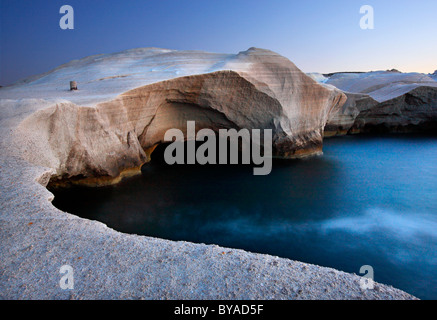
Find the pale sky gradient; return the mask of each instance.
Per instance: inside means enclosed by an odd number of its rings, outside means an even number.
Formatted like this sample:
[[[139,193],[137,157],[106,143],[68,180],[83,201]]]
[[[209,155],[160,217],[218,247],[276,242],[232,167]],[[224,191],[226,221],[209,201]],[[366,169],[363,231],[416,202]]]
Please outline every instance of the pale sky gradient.
[[[417,72],[430,73],[437,69],[437,0],[329,0],[267,0],[77,0],[0,0],[0,85],[6,85],[28,76],[48,71],[65,62],[94,54],[115,52],[138,47],[156,47],[185,50],[202,50],[214,52],[236,53],[254,46],[269,49],[286,56],[305,72],[366,71],[396,68],[404,72]],[[75,11],[75,30],[61,30],[59,26],[59,8],[65,4],[71,5]],[[361,5],[373,5],[375,16],[375,30],[361,30],[359,26]]]

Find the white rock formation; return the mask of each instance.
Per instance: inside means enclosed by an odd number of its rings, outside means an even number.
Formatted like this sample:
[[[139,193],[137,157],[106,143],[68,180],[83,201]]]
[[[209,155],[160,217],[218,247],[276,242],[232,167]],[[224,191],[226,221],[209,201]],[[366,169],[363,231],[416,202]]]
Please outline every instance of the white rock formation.
[[[329,80],[329,77],[327,77],[324,75],[320,73],[313,72],[311,73],[307,73],[307,75],[317,82],[322,84]]]
[[[325,83],[341,89],[348,97],[347,101],[342,107],[338,113],[332,115],[325,129],[325,135],[332,135],[376,130],[391,131],[431,130],[437,122],[437,82],[427,75],[418,73],[403,73],[396,71],[378,71],[363,73],[334,73]]]
[[[322,86],[303,73],[289,60],[271,51],[253,48],[237,54],[216,54],[193,51],[177,51],[151,48],[130,50],[119,53],[94,56],[70,62],[51,71],[2,89],[0,95],[3,105],[11,103],[18,109],[22,103],[28,105],[28,99],[40,99],[34,105],[34,112],[23,121],[16,130],[17,141],[27,161],[56,170],[55,176],[61,178],[79,178],[83,182],[92,184],[110,183],[119,179],[121,175],[138,172],[140,166],[149,160],[153,148],[163,141],[164,133],[171,128],[185,129],[187,120],[195,120],[198,128],[224,128],[273,129],[273,150],[275,156],[290,158],[321,153],[323,130],[330,114],[345,102],[346,96],[334,87]],[[69,91],[70,80],[77,81],[79,91]]]

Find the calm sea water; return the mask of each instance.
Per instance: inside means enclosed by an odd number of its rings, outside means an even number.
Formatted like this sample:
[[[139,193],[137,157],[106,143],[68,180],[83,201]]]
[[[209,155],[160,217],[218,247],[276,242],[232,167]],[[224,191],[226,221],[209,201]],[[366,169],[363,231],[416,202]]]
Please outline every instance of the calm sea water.
[[[371,265],[374,269],[375,280],[402,289],[423,299],[437,299],[437,137],[405,135],[387,136],[349,136],[324,140],[324,156],[304,160],[276,161],[269,176],[253,176],[251,166],[212,165],[208,166],[190,165],[168,166],[159,161],[144,165],[142,175],[127,180],[116,186],[100,188],[76,188],[55,191],[54,205],[61,209],[85,218],[101,221],[119,231],[176,240],[213,244],[270,254],[359,274],[361,265]]]

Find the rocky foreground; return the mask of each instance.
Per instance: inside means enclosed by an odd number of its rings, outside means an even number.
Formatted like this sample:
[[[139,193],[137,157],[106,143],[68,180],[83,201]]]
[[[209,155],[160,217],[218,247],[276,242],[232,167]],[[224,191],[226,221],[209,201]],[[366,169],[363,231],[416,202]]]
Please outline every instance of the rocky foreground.
[[[359,276],[291,260],[210,245],[171,241],[121,233],[108,228],[100,222],[86,220],[61,211],[52,206],[53,196],[45,187],[50,180],[76,179],[92,184],[114,183],[126,175],[138,172],[141,165],[149,160],[153,147],[162,142],[163,133],[170,128],[184,128],[187,120],[195,120],[201,128],[253,128],[274,130],[274,155],[288,158],[320,154],[325,125],[346,101],[346,95],[335,87],[321,85],[303,73],[287,59],[271,51],[252,48],[246,51],[230,55],[146,48],[90,57],[68,63],[49,72],[0,89],[0,254],[0,298],[7,299],[415,299],[410,294],[379,283],[373,290],[361,290]],[[74,269],[74,290],[63,290],[60,286],[60,267],[68,264]],[[71,80],[77,81],[79,91],[69,91],[68,85]]]

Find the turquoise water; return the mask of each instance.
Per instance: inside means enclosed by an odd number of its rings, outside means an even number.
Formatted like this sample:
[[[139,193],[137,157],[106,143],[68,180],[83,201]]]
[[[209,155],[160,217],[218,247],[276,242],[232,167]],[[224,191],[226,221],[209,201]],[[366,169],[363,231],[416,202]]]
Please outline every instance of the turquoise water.
[[[143,167],[143,174],[129,179],[116,186],[100,188],[76,188],[55,191],[54,205],[61,209],[85,218],[102,221],[110,227],[120,231],[169,239],[215,244],[285,257],[358,274],[361,265],[371,265],[374,269],[375,280],[402,289],[423,299],[437,299],[437,137],[407,135],[353,136],[325,139],[323,156],[305,160],[275,161],[270,176],[253,176],[251,166],[221,165],[188,165],[168,166],[157,160]],[[157,150],[155,160],[160,158]]]

